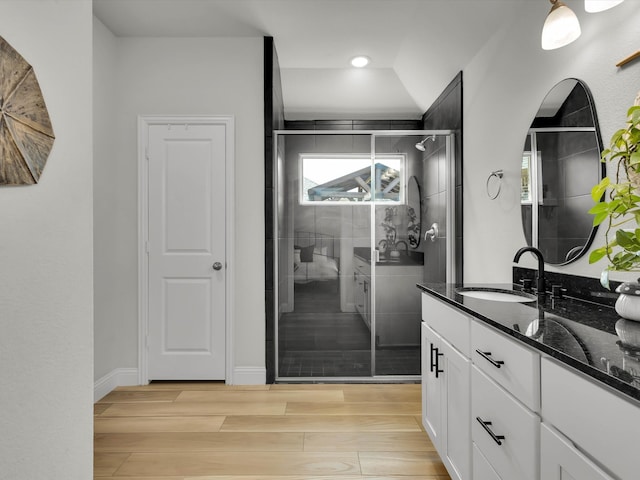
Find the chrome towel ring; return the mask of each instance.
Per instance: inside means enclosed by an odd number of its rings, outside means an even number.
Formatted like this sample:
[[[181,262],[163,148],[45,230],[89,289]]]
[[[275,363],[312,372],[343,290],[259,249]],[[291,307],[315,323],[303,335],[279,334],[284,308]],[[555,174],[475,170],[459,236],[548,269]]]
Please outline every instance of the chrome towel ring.
[[[503,170],[497,170],[492,172],[487,179],[486,188],[487,194],[491,200],[495,200],[499,196],[501,189],[503,175]],[[490,183],[496,184],[497,182],[497,187],[494,187],[493,189],[495,193],[492,194],[490,188]],[[496,179],[492,182],[492,178]]]

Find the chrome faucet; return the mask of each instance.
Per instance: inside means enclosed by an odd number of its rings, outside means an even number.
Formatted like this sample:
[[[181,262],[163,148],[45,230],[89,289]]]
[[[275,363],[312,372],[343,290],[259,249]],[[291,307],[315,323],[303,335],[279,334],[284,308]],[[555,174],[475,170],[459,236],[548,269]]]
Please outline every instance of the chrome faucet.
[[[395,246],[397,247],[395,248],[399,250],[398,247],[401,244],[405,245],[404,246],[405,254],[408,255],[408,246],[406,242],[402,240],[396,242]]]
[[[516,253],[513,260],[514,263],[518,263],[520,258],[524,252],[530,252],[536,256],[538,260],[537,295],[545,295],[545,283],[544,260],[543,255],[541,251],[536,248],[527,246],[519,249]]]

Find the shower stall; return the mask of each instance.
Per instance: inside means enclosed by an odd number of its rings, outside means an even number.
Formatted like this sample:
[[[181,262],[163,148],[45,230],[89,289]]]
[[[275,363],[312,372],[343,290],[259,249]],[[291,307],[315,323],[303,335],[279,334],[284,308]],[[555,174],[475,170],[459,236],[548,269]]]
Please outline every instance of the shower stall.
[[[415,284],[433,281],[453,281],[455,266],[453,242],[455,238],[453,215],[455,202],[453,135],[450,131],[275,131],[274,152],[275,217],[274,228],[276,381],[408,381],[420,379],[420,296]]]

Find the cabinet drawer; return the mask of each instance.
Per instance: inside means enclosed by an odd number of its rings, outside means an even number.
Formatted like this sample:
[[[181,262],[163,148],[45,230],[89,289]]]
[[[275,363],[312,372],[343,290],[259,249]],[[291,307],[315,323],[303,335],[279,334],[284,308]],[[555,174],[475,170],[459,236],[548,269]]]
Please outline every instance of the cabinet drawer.
[[[471,327],[471,344],[472,358],[475,365],[533,411],[538,412],[540,408],[540,358],[539,354],[529,349],[486,326],[474,321]]]
[[[473,479],[476,480],[501,480],[501,479],[475,444],[473,446]]]
[[[422,295],[422,318],[431,328],[437,332],[459,351],[469,358],[470,356],[470,318],[466,316],[456,309],[424,293]]]
[[[354,267],[358,270],[364,275],[369,276],[371,275],[371,267],[370,263],[357,256],[354,256]]]
[[[472,439],[500,477],[504,479],[537,480],[539,468],[539,436],[540,418],[521,404],[475,366],[472,366]],[[480,420],[486,425],[481,425]]]
[[[593,458],[608,471],[622,479],[638,479],[638,444],[637,440],[640,423],[640,404],[623,399],[602,387],[545,357],[541,363],[542,387],[542,415],[545,421],[561,432],[583,451]]]

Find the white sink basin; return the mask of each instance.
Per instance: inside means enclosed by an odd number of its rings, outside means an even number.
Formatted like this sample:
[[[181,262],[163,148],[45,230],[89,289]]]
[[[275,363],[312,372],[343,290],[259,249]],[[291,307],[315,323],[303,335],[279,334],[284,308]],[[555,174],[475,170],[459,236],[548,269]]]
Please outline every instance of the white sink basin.
[[[470,287],[456,289],[457,293],[464,296],[485,300],[501,302],[509,302],[524,303],[536,301],[538,297],[523,292],[511,290],[491,288]]]

